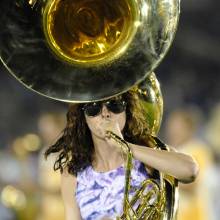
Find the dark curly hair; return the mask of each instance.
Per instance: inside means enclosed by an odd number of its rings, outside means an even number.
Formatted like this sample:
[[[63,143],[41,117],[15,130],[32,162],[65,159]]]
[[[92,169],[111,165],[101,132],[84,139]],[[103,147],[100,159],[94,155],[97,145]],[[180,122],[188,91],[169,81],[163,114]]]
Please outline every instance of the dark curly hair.
[[[70,174],[76,175],[80,171],[84,169],[88,166],[92,164],[94,153],[94,147],[90,131],[87,125],[82,108],[82,104],[70,104],[69,109],[67,113],[67,125],[63,132],[62,136],[58,140],[56,143],[48,148],[45,153],[45,159],[52,153],[59,153],[54,165],[54,170],[60,170],[62,174],[64,168],[66,168]],[[126,123],[123,131],[123,135],[125,140],[131,143],[149,146],[148,141],[149,128],[145,118],[144,113],[136,93],[132,91],[129,91],[123,94],[122,93],[122,98],[127,102],[126,113]]]

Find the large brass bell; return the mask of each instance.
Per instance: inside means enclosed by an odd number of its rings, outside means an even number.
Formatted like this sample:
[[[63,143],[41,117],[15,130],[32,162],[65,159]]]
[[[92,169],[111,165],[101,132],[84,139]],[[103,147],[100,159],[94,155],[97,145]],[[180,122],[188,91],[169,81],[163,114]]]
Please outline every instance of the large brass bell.
[[[152,73],[165,56],[173,40],[177,27],[179,15],[180,0],[1,0],[0,5],[1,10],[0,17],[0,59],[8,70],[14,77],[28,88],[44,96],[58,100],[68,102],[78,103],[102,100],[118,95],[132,88],[138,95],[140,103],[143,107],[150,129],[150,135],[156,135],[160,126],[163,109],[162,96],[156,76]],[[175,218],[177,207],[176,197],[177,183],[175,178],[161,175],[161,186],[157,188],[160,196],[165,198],[158,206],[159,211],[152,215],[154,220],[169,220]],[[130,216],[131,205],[126,198],[130,187],[129,175],[126,175],[124,213],[119,219],[131,219],[138,215],[137,219],[146,219],[146,217],[139,217],[138,211]],[[157,138],[150,136],[160,150],[169,150]],[[131,172],[131,153],[127,165],[127,173]],[[145,209],[146,205],[142,204],[141,208]],[[112,133],[113,138],[119,139]]]
[[[108,98],[124,92],[140,82],[159,64],[167,52],[173,40],[177,26],[179,15],[179,0],[162,0],[158,1],[152,0],[1,0],[0,5],[1,9],[0,20],[0,58],[11,74],[28,88],[48,97],[67,102],[85,102]]]

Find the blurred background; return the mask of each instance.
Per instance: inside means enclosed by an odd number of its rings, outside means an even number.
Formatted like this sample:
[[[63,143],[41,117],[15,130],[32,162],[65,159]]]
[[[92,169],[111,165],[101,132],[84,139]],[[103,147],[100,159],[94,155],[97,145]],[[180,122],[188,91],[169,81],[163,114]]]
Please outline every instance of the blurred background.
[[[200,175],[193,184],[185,185],[180,185],[180,197],[179,220],[201,220],[219,220],[220,212],[220,109],[220,31],[220,19],[219,12],[220,2],[216,0],[202,0],[198,1],[182,0],[180,23],[173,45],[165,58],[155,72],[160,82],[164,100],[164,115],[159,135],[163,141],[175,147],[180,151],[192,154],[200,164]],[[28,90],[15,80],[1,64],[0,69],[0,178],[0,220],[60,220],[64,218],[62,201],[60,197],[59,184],[60,184],[59,173],[52,171],[54,159],[50,157],[46,162],[42,156],[45,149],[56,141],[65,125],[65,116],[67,108],[67,104],[54,101],[38,95]]]

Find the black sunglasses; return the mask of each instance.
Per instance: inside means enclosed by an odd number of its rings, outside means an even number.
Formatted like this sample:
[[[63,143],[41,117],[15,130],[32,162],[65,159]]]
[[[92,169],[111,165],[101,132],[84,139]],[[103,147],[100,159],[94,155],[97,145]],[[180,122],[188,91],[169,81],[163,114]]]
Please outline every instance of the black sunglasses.
[[[83,106],[82,109],[87,116],[92,117],[99,115],[101,112],[101,111],[103,104],[107,107],[108,110],[116,114],[122,113],[126,108],[126,104],[127,104],[124,100],[120,99],[109,99],[111,100],[98,102],[88,103]]]

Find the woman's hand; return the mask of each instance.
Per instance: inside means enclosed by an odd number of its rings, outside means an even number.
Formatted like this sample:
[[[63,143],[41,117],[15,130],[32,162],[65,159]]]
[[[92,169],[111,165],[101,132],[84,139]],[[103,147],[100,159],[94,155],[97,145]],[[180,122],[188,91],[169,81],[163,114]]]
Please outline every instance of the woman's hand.
[[[107,120],[102,122],[98,125],[99,127],[100,132],[103,137],[108,145],[113,148],[121,152],[121,148],[120,144],[111,137],[108,132],[109,131],[113,133],[122,139],[124,139],[119,126],[118,122],[110,120]]]

